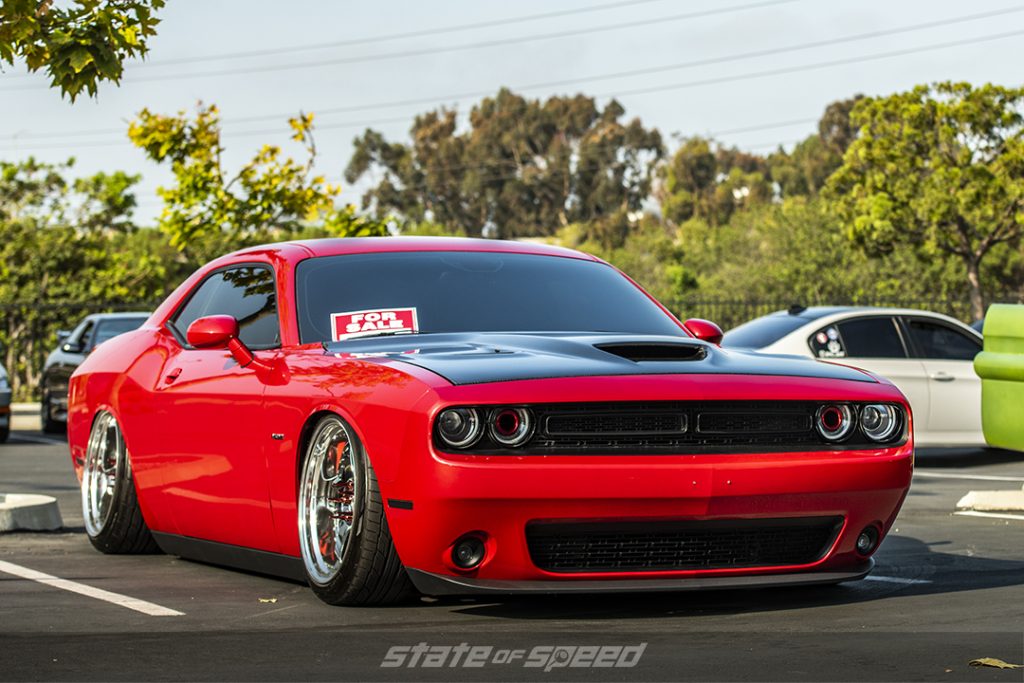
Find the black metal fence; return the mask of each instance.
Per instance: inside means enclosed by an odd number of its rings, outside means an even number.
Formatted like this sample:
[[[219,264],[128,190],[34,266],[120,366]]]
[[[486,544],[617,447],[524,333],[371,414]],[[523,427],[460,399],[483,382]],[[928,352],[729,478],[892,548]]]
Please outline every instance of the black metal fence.
[[[664,302],[666,306],[681,318],[703,318],[715,322],[726,331],[752,319],[796,305],[805,306],[860,306],[906,308],[931,311],[947,315],[969,324],[974,322],[970,303],[965,299],[904,300],[898,299],[873,299],[869,300],[823,301],[739,300],[693,297]],[[996,297],[986,303],[1024,303],[1024,292],[1004,294]]]

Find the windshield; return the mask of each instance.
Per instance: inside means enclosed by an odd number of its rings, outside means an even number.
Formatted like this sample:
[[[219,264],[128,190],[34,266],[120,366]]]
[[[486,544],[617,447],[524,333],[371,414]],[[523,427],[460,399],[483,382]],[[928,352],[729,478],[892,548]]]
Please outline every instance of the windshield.
[[[393,252],[313,258],[301,262],[296,269],[296,290],[300,336],[302,343],[333,341],[376,334],[415,332],[426,333],[488,331],[519,332],[608,332],[684,336],[682,329],[638,288],[606,264],[571,258],[521,254],[477,252]]]
[[[806,318],[789,315],[784,313],[765,316],[745,323],[731,330],[724,335],[721,345],[724,347],[754,349],[764,348],[809,322]]]

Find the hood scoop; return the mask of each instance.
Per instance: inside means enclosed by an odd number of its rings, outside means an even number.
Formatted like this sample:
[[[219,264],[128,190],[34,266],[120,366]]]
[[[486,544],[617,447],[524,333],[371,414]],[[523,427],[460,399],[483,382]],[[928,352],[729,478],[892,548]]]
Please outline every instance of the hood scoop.
[[[658,343],[643,342],[639,343],[619,343],[595,344],[596,348],[619,357],[635,362],[662,362],[695,361],[703,360],[707,354],[706,347],[698,345],[675,343]]]

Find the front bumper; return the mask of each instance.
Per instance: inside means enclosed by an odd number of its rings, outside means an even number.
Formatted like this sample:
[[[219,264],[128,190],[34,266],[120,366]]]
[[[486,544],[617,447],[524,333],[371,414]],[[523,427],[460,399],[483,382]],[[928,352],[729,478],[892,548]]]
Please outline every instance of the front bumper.
[[[868,451],[689,456],[472,458],[436,460],[414,486],[388,486],[388,522],[401,559],[423,592],[591,591],[652,589],[669,590],[803,582],[836,582],[861,578],[871,566],[854,548],[858,534],[873,525],[883,538],[893,523],[908,490],[912,474],[913,446],[909,443],[897,448]],[[526,531],[528,524],[548,522],[715,522],[723,520],[762,520],[837,516],[843,520],[837,535],[817,560],[801,564],[648,571],[546,571],[533,562]],[[459,570],[450,559],[453,545],[462,535],[478,533],[486,538],[487,557],[475,571]]]

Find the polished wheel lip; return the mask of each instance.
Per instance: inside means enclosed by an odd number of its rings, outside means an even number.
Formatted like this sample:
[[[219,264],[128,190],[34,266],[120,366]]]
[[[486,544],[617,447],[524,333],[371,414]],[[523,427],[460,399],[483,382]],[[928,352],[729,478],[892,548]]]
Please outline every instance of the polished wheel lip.
[[[122,469],[128,466],[127,451],[121,430],[114,416],[108,412],[100,412],[94,421],[87,446],[83,470],[81,489],[84,523],[88,536],[95,538],[101,533],[109,520]]]
[[[362,493],[360,464],[361,444],[350,428],[339,417],[322,421],[310,441],[300,478],[298,516],[301,556],[309,580],[318,585],[327,585],[338,576],[351,543],[350,539],[357,522],[357,513]],[[343,444],[343,450],[339,453],[337,449]],[[336,455],[333,462],[330,458],[331,454]]]

